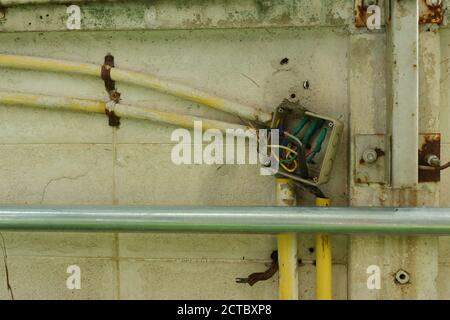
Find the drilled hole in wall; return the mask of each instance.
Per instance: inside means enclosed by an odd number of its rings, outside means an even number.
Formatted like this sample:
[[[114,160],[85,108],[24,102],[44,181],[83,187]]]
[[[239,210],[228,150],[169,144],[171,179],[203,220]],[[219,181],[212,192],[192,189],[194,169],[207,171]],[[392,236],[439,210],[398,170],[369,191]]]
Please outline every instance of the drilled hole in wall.
[[[280,61],[280,65],[285,65],[289,63],[289,59],[288,58],[284,58]]]

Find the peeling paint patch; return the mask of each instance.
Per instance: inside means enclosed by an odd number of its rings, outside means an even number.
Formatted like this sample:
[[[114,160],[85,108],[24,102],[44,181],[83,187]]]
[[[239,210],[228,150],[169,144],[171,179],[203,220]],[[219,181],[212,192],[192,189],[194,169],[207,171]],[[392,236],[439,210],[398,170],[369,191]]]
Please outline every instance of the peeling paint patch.
[[[347,0],[335,1],[328,0],[318,1],[294,0],[290,1],[274,0],[232,0],[226,1],[213,0],[209,1],[197,1],[193,3],[189,1],[168,1],[136,2],[132,1],[116,3],[104,2],[93,2],[80,4],[82,15],[81,30],[136,30],[157,29],[161,30],[174,29],[244,28],[289,27],[347,26],[348,19],[352,14],[351,2]],[[60,4],[48,4],[46,5],[27,5],[8,8],[11,18],[2,23],[0,18],[0,31],[14,32],[21,31],[66,31],[67,6]]]

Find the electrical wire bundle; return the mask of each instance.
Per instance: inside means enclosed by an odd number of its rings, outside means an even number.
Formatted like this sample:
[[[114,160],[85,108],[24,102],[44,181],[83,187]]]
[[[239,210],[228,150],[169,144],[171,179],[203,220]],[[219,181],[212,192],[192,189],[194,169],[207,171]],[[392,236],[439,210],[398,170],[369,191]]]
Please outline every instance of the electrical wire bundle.
[[[328,127],[324,126],[325,120],[319,118],[315,118],[304,115],[294,127],[291,132],[287,131],[282,125],[277,126],[281,134],[279,146],[271,146],[279,149],[279,159],[276,159],[282,168],[286,172],[300,175],[302,178],[307,179],[309,176],[308,164],[315,164],[314,159],[320,152],[328,131]],[[317,136],[314,142],[314,146],[312,146],[312,140]]]

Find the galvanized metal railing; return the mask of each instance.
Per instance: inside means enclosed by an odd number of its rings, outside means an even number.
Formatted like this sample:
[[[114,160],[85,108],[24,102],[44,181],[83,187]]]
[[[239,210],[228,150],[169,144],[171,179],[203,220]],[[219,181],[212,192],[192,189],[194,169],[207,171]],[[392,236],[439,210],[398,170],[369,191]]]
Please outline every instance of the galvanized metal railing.
[[[88,231],[133,232],[165,231],[172,232],[265,233],[297,232],[302,233],[328,232],[333,233],[426,234],[450,234],[450,208],[358,208],[336,207],[323,208],[315,207],[142,207],[134,206],[94,207],[83,206],[71,207],[58,207],[0,206],[0,230],[43,231]]]

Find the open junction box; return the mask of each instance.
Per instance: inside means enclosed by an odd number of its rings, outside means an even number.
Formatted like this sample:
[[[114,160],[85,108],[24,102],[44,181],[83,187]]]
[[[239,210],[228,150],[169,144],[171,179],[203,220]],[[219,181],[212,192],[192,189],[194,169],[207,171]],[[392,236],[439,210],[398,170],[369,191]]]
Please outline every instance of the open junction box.
[[[286,177],[310,186],[318,186],[328,182],[332,169],[333,164],[341,137],[343,129],[343,124],[338,120],[311,112],[301,107],[296,103],[286,100],[276,108],[271,123],[271,129],[279,129],[280,136],[279,141],[279,167],[277,175]]]

